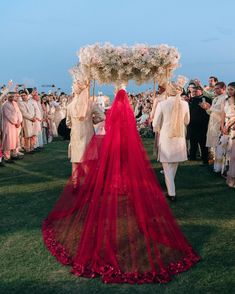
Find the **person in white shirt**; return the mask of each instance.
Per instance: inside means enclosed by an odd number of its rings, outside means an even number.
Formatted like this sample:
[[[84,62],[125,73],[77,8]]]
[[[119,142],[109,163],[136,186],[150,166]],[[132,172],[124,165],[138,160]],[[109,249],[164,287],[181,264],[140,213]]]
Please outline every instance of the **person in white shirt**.
[[[96,103],[97,103],[97,104],[104,113],[105,111],[105,100],[102,92],[99,92],[98,95]]]
[[[35,91],[32,95],[32,100],[35,110],[35,116],[36,120],[34,125],[35,131],[37,137],[35,147],[38,151],[39,148],[43,148],[43,139],[42,130],[43,114],[42,104],[41,106],[40,98],[37,92]]]

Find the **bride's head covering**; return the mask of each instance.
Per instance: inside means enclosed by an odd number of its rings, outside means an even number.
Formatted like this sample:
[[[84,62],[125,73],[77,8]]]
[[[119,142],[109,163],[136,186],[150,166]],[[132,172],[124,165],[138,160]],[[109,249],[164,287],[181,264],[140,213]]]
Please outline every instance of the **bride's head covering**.
[[[126,90],[127,82],[123,82],[122,80],[122,82],[118,81],[116,81],[114,85],[115,87],[115,94],[117,94],[119,90],[124,89],[122,90]]]
[[[169,82],[166,88],[167,96],[175,97],[175,100],[172,112],[171,123],[169,138],[178,137],[183,137],[184,135],[184,125],[182,122],[182,112],[181,95],[183,91],[183,88],[187,81],[186,77],[182,76],[179,76],[176,82]]]
[[[85,120],[87,116],[90,104],[90,97],[89,82],[87,81],[83,82],[79,81],[75,81],[73,85],[72,90],[75,96],[74,97],[74,113],[73,111],[74,116],[80,120]]]

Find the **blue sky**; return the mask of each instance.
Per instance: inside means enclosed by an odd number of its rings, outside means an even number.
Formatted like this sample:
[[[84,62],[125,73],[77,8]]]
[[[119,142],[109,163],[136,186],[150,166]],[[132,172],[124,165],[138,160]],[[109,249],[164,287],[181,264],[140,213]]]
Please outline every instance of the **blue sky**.
[[[117,1],[105,0],[14,0],[1,0],[0,32],[1,36],[0,55],[0,84],[6,83],[10,78],[19,83],[25,82],[30,86],[54,83],[64,90],[69,91],[71,86],[71,78],[68,71],[77,61],[76,51],[82,46],[98,42],[110,42],[116,45],[125,44],[131,45],[137,43],[159,44],[164,43],[177,47],[181,54],[181,67],[176,73],[184,74],[190,78],[199,77],[205,84],[209,75],[217,75],[221,81],[229,82],[235,80],[235,27],[234,23],[235,7],[235,0],[226,0],[222,2],[218,0],[200,0],[196,1],[176,0],[161,1],[153,0],[121,0]],[[111,88],[103,88],[104,91],[109,92]],[[128,90],[134,89],[132,84]],[[141,89],[148,87],[144,85]]]

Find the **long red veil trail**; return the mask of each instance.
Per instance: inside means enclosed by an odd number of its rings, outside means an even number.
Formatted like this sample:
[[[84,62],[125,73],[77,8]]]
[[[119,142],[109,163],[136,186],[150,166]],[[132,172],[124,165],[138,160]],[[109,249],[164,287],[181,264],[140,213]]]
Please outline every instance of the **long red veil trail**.
[[[106,135],[93,137],[85,153],[83,160],[77,171],[79,186],[77,191],[73,190],[72,180],[70,179],[57,203],[43,223],[43,234],[45,245],[61,264],[72,266],[72,274],[89,278],[101,276],[104,283],[165,283],[171,280],[171,276],[187,270],[200,259],[185,238],[174,218],[161,189],[137,131],[134,115],[129,103],[127,93],[121,89],[117,94],[112,107],[107,115],[106,124]]]

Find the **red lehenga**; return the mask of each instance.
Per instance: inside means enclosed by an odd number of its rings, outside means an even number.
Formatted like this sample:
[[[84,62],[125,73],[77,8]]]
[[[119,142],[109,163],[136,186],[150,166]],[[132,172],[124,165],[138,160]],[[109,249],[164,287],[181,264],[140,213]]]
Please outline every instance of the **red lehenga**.
[[[134,115],[129,103],[127,93],[121,89],[117,94],[112,107],[107,115],[106,124],[106,135],[102,136],[95,135],[91,141],[84,156],[83,162],[78,169],[77,174],[80,185],[74,192],[71,178],[55,206],[43,223],[43,234],[45,245],[61,264],[72,266],[72,274],[89,278],[101,276],[104,283],[165,283],[171,280],[171,276],[187,270],[199,261],[200,257],[196,254],[185,238],[175,220],[163,194],[137,131]]]

